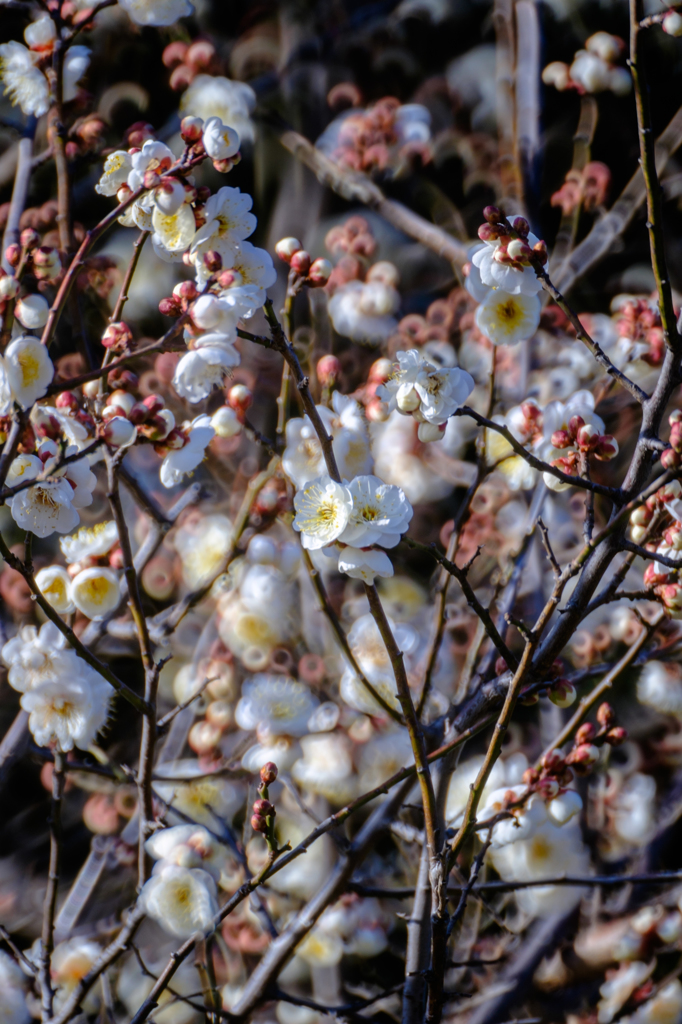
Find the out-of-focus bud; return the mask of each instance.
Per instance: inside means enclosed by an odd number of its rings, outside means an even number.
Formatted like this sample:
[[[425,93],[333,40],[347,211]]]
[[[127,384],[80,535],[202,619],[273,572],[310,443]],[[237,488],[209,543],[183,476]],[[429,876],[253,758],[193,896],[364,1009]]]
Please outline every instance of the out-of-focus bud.
[[[31,250],[37,247],[40,243],[40,236],[37,231],[32,228],[25,228],[20,235],[20,242],[22,247],[27,250]]]
[[[261,782],[266,786],[270,785],[276,781],[278,774],[278,770],[277,765],[273,762],[268,762],[261,767],[260,774]]]
[[[568,707],[574,703],[577,695],[577,691],[571,682],[566,679],[560,679],[552,687],[548,695],[551,702],[561,708]]]
[[[78,412],[80,408],[78,401],[74,393],[70,391],[64,391],[59,394],[55,401],[56,408],[65,409],[71,412]]]
[[[559,91],[563,91],[568,87],[570,80],[570,74],[568,65],[565,62],[555,61],[547,65],[542,72],[542,80],[545,85],[553,86]]]
[[[165,408],[165,402],[162,396],[155,393],[144,398],[141,404],[148,410],[150,417],[155,415]]]
[[[311,258],[308,252],[301,249],[294,253],[289,261],[292,271],[302,276],[306,276],[310,270],[311,264]]]
[[[170,43],[165,48],[162,55],[162,63],[168,68],[172,68],[184,62],[188,47],[186,43],[178,40]]]
[[[337,357],[331,354],[328,354],[321,357],[317,364],[316,371],[318,379],[323,387],[330,387],[337,381],[341,372],[341,364]]]
[[[682,617],[682,585],[678,583],[668,583],[660,587],[659,592],[662,602],[667,612],[674,618],[678,618]]]
[[[253,813],[266,817],[271,816],[275,814],[275,808],[269,800],[262,798],[257,798],[253,805]]]
[[[314,285],[319,286],[323,286],[327,283],[332,272],[332,264],[326,258],[317,258],[311,265],[308,274],[308,281]]]
[[[228,438],[237,435],[242,429],[242,424],[235,409],[229,406],[222,406],[215,412],[211,418],[211,424],[217,436],[223,438]]]
[[[129,326],[124,322],[117,322],[108,325],[101,339],[102,345],[106,348],[112,348],[125,349],[129,347],[133,340],[133,335]]]
[[[188,735],[188,743],[192,750],[200,756],[206,756],[214,753],[222,737],[222,731],[214,725],[206,721],[198,721],[191,728]]]
[[[150,169],[145,172],[143,180],[144,187],[148,189],[157,188],[161,183],[161,177],[156,170]]]
[[[83,392],[86,397],[90,399],[95,399],[99,394],[100,381],[97,379],[86,382],[83,386]]]
[[[569,447],[572,443],[572,438],[568,431],[561,429],[554,432],[551,437],[551,442],[552,446],[559,449],[563,449]]]
[[[229,406],[239,413],[245,414],[253,402],[253,395],[249,388],[242,384],[235,384],[230,388],[227,396]]]
[[[567,763],[577,770],[588,768],[597,762],[599,758],[599,750],[594,744],[588,743],[582,743],[571,752],[566,759]]]
[[[628,736],[627,730],[625,728],[618,726],[619,727],[614,727],[608,730],[605,737],[605,741],[612,746],[618,746],[625,742]]]
[[[268,828],[266,819],[259,815],[255,814],[251,817],[250,822],[251,826],[254,831],[267,834]]]
[[[661,23],[663,31],[672,36],[682,36],[682,16],[679,12],[670,10]]]
[[[429,422],[421,422],[418,428],[418,439],[423,443],[427,443],[442,440],[445,434],[446,424],[433,424]]]
[[[180,304],[175,297],[171,296],[162,299],[159,303],[159,311],[162,315],[167,316],[176,317],[180,315],[182,311]]]
[[[489,205],[484,208],[483,212],[483,216],[486,221],[491,224],[497,224],[504,220],[505,216],[502,210],[495,206]]]
[[[615,719],[615,713],[609,702],[603,702],[599,707],[596,715],[597,721],[601,728],[604,729],[609,728],[613,723]]]
[[[215,46],[208,40],[200,39],[193,42],[188,49],[185,58],[185,62],[191,66],[199,70],[204,70],[208,68],[216,53]]]
[[[125,447],[133,443],[137,434],[135,426],[128,419],[121,416],[115,416],[105,424],[102,434],[105,440],[108,445],[116,448]]]
[[[671,447],[663,451],[660,458],[661,465],[664,469],[669,470],[678,468],[682,463],[682,456]]]
[[[389,405],[378,398],[374,396],[368,403],[365,408],[365,416],[369,422],[384,422],[389,418],[390,414]]]
[[[206,721],[222,731],[228,729],[232,723],[233,719],[232,705],[226,700],[214,700],[208,705],[205,715]]]
[[[653,516],[653,512],[646,505],[642,505],[631,513],[629,521],[634,525],[646,526],[650,523]]]
[[[204,265],[210,274],[221,272],[223,263],[222,255],[214,249],[203,254],[202,259]]]
[[[21,247],[15,243],[8,246],[5,251],[5,258],[9,266],[16,267],[20,263],[21,257]]]
[[[279,259],[286,263],[290,263],[293,255],[302,249],[302,244],[296,237],[286,237],[277,242],[275,246],[275,252]]]
[[[184,142],[191,145],[199,141],[202,137],[204,123],[202,119],[198,117],[187,116],[182,119],[180,126],[180,133]]]
[[[582,724],[579,728],[576,733],[575,741],[576,745],[590,743],[594,737],[596,731],[592,723],[587,722]]]
[[[107,406],[115,406],[121,409],[126,416],[129,415],[136,403],[135,398],[128,392],[121,389],[117,389],[110,394],[107,400]]]

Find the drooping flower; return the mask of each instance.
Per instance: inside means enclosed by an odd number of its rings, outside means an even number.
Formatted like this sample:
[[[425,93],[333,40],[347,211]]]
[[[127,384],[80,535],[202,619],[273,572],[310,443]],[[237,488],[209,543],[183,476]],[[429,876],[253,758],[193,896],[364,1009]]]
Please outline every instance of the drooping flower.
[[[240,355],[231,344],[210,344],[202,345],[199,339],[194,349],[183,356],[177,365],[173,379],[173,386],[178,395],[193,403],[199,402],[210,394],[214,386],[222,386],[224,378],[240,361]]]
[[[530,339],[535,333],[540,321],[541,304],[537,295],[519,291],[513,294],[499,288],[491,290],[483,302],[479,305],[475,315],[476,324],[481,332],[490,340],[493,345],[516,344],[521,341]]]
[[[191,16],[195,7],[187,0],[119,0],[120,5],[135,23],[147,26],[169,26],[174,24],[181,18]]]
[[[13,398],[23,409],[27,409],[45,394],[54,376],[54,367],[46,348],[36,336],[24,335],[13,340],[6,349],[4,357],[4,367]]]
[[[54,565],[40,570],[35,577],[35,581],[40,591],[52,607],[60,614],[67,614],[75,611],[75,605],[71,598],[71,578],[66,570],[62,566]]]
[[[170,450],[164,459],[160,471],[160,479],[165,488],[170,488],[180,483],[185,476],[193,471],[204,460],[206,448],[216,434],[211,422],[211,418],[205,414],[194,419],[188,428],[186,444],[181,448]]]
[[[75,746],[86,749],[92,744],[107,718],[109,709],[109,694],[113,692],[111,687],[103,682],[104,686],[94,686],[90,679],[83,674],[72,678],[49,679],[36,685],[21,697],[21,707],[29,713],[29,728],[37,744],[44,747],[54,742],[60,750],[66,752]]]
[[[84,569],[73,578],[71,585],[71,597],[78,610],[91,619],[98,620],[113,612],[118,606],[121,598],[119,581],[117,573],[112,569],[102,566]]]
[[[139,897],[139,904],[146,914],[153,919],[169,934],[185,940],[196,934],[205,935],[213,930],[218,909],[215,880],[203,869],[190,869],[162,862],[160,867],[144,885]]]
[[[214,117],[218,117],[223,124],[231,126],[238,134],[242,141],[252,141],[254,137],[254,126],[250,116],[255,106],[256,96],[252,88],[246,83],[228,79],[224,77],[202,74],[196,76],[182,97],[180,107],[182,113],[202,118],[205,122]]]
[[[339,538],[348,524],[353,505],[353,501],[348,487],[331,480],[327,475],[311,481],[294,496],[294,505],[296,512],[292,527],[301,533],[301,541],[305,549],[314,550],[327,546]]]
[[[244,682],[242,689],[242,696],[235,709],[235,722],[244,730],[266,729],[269,734],[278,735],[300,736],[308,732],[308,721],[319,704],[319,700],[306,685],[289,677],[259,673]]]

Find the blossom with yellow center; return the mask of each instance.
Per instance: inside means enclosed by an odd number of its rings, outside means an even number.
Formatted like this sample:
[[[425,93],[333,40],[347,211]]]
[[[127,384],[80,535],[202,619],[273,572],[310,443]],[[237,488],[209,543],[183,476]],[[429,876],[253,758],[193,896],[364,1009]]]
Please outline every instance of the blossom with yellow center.
[[[492,289],[477,310],[475,318],[477,327],[494,345],[514,344],[532,337],[538,328],[540,318],[541,304],[537,295],[512,294],[498,289]]]
[[[66,614],[75,611],[75,605],[71,598],[71,579],[67,571],[61,566],[56,565],[43,568],[36,574],[35,581],[42,594],[53,608],[60,614]]]
[[[8,383],[14,399],[23,409],[27,409],[39,398],[43,397],[54,376],[54,367],[46,349],[37,337],[25,335],[13,340],[5,352],[4,363]]]
[[[71,593],[72,599],[78,609],[90,619],[100,619],[114,611],[120,602],[120,587],[118,577],[114,570],[104,567],[95,567],[83,570],[74,577],[71,587]]]
[[[307,484],[305,488],[294,496],[294,506],[297,513],[292,525],[300,533],[303,547],[314,551],[334,542],[346,528],[353,506],[353,501],[348,487],[342,485],[325,476],[316,479]]]

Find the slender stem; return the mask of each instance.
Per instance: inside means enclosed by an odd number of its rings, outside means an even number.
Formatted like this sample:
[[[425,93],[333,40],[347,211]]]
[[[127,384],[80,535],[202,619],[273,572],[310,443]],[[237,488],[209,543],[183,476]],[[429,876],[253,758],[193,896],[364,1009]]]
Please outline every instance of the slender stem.
[[[291,374],[289,363],[285,361],[283,365],[280,392],[276,402],[278,411],[276,428],[277,440],[280,441],[284,432],[289,394],[289,389]],[[285,336],[290,339],[292,335],[292,311],[295,294],[292,286],[294,276],[293,271],[289,271],[287,290],[284,306],[282,310]]]
[[[679,340],[673,303],[672,290],[666,263],[663,224],[663,208],[662,193],[656,169],[655,142],[652,125],[649,91],[645,81],[640,39],[640,23],[643,17],[643,0],[630,0],[630,55],[629,64],[633,81],[640,145],[640,162],[646,190],[647,220],[652,265],[659,299],[659,309],[666,346],[677,352],[679,348]]]
[[[124,277],[114,309],[109,319],[109,324],[118,323],[121,319],[124,307],[129,297],[129,290],[134,275],[146,240],[152,232],[143,229],[133,244],[133,252],[127,268]],[[102,371],[111,361],[112,349],[106,349],[102,363]],[[103,395],[106,384],[107,373],[103,372],[101,376],[99,394]]]
[[[54,765],[52,777],[52,799],[50,821],[50,850],[47,885],[43,903],[43,914],[39,974],[41,997],[42,1022],[46,1022],[52,1017],[54,994],[51,981],[51,959],[54,946],[54,926],[61,861],[62,837],[62,827],[61,814],[65,774],[64,769],[65,757],[63,753],[57,750],[54,756]]]

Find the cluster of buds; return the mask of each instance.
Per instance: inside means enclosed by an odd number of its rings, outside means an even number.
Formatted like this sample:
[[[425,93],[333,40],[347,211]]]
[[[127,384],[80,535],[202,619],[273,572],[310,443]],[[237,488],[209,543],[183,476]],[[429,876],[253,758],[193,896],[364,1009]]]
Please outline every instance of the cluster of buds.
[[[287,237],[280,240],[275,247],[275,251],[280,260],[289,265],[290,269],[290,287],[296,289],[303,286],[314,287],[323,287],[327,284],[333,269],[331,264],[325,257],[312,260],[309,254],[303,247],[301,242],[293,237]]]
[[[343,225],[336,225],[328,231],[325,237],[325,247],[333,256],[350,255],[371,258],[376,250],[376,240],[373,235],[368,221],[363,217],[356,215],[347,219]]]
[[[580,726],[575,735],[573,748],[566,758],[566,764],[579,774],[586,774],[598,760],[600,755],[600,748],[605,745],[610,746],[620,746],[627,738],[627,732],[623,727],[615,725],[615,712],[609,703],[603,702],[597,712],[597,728],[589,721]]]
[[[397,98],[389,96],[381,99],[364,110],[357,110],[346,115],[339,127],[334,147],[330,153],[332,159],[343,166],[356,170],[368,172],[384,170],[396,161],[405,162],[417,157],[423,164],[430,162],[432,155],[429,139],[428,125],[423,123],[424,130],[406,131],[406,120],[400,112],[401,104]],[[347,91],[349,98],[353,95]]]
[[[223,125],[217,117],[209,118],[207,122],[197,116],[185,116],[181,122],[180,133],[187,148],[186,158],[191,161],[207,156],[212,160],[214,168],[221,173],[227,173],[242,160],[239,148],[240,139],[238,133],[231,128]],[[202,218],[197,219],[197,227],[201,226]]]
[[[175,428],[175,419],[172,412],[166,408],[162,397],[154,393],[138,402],[127,390],[119,389],[109,394],[101,415],[102,425],[100,432],[108,444],[114,447],[122,447],[133,443],[139,437],[158,445],[162,442],[165,448],[184,447],[185,440]]]
[[[119,352],[127,352],[131,350],[133,339],[133,334],[131,329],[127,323],[121,322],[109,323],[101,339],[101,344],[108,349],[113,349]]]
[[[188,312],[191,304],[199,295],[198,290],[194,282],[189,280],[177,283],[173,289],[172,295],[164,298],[159,303],[159,310],[162,315],[176,317]]]
[[[515,217],[512,224],[507,218],[503,210],[494,206],[486,206],[483,211],[485,222],[478,229],[478,236],[481,241],[495,245],[493,257],[499,264],[519,269],[529,266],[544,266],[548,258],[546,244],[540,240],[531,247],[529,241],[530,225],[524,217]]]
[[[597,93],[609,90],[620,96],[627,95],[631,88],[631,81],[629,73],[617,64],[625,50],[625,42],[619,37],[603,31],[597,31],[585,41],[585,48],[576,52],[571,65],[558,61],[552,62],[543,69],[542,80],[546,85],[555,87],[558,91],[575,90],[581,95],[588,93]]]
[[[261,769],[260,773],[261,783],[258,789],[259,796],[253,804],[251,822],[252,829],[263,834],[271,851],[276,851],[277,847],[274,831],[274,822],[276,811],[269,799],[269,786],[276,781],[278,773],[277,766],[272,762],[268,762]]]
[[[98,152],[102,145],[106,129],[106,125],[102,118],[94,112],[77,120],[69,130],[69,137],[65,147],[65,153],[67,160],[72,161],[85,155]]]
[[[552,465],[574,476],[579,466],[579,455],[593,455],[599,461],[609,461],[618,454],[619,446],[614,436],[606,434],[601,434],[593,424],[587,423],[581,416],[577,415],[570,420],[566,429],[561,429],[554,432],[551,437],[552,446],[560,450],[567,450],[567,455],[553,461]]]
[[[65,391],[58,394],[55,401],[56,408],[67,414],[90,430],[94,429],[95,421],[88,411],[82,407],[75,393],[70,391]],[[48,437],[56,441],[61,440],[62,430],[62,424],[53,416],[49,415],[49,410],[43,407],[44,414],[34,427],[36,434],[43,437]]]
[[[41,245],[41,236],[34,227],[25,227],[21,232],[19,243],[12,243],[5,251],[5,258],[10,267],[16,269],[16,278],[20,278],[26,270],[30,269],[37,280],[50,282],[55,280],[62,274],[62,266],[59,252],[55,247],[47,245]]]
[[[605,204],[608,196],[611,182],[611,170],[603,163],[595,161],[586,164],[582,170],[570,169],[567,173],[564,184],[551,196],[551,205],[560,207],[564,216],[570,216],[581,206],[586,212],[593,212]]]
[[[661,464],[666,469],[674,469],[682,465],[682,410],[675,410],[669,417],[668,421],[670,426],[670,436],[669,440],[670,448],[665,450],[661,455]]]
[[[629,298],[618,308],[616,325],[619,336],[632,347],[631,356],[641,360],[651,366],[661,366],[665,352],[665,343],[660,314],[655,305],[645,298]]]
[[[177,39],[165,47],[162,56],[162,61],[167,68],[171,69],[170,88],[179,91],[189,86],[196,76],[200,74],[219,75],[223,70],[217,57],[215,48],[209,40],[196,40],[190,45]]]

